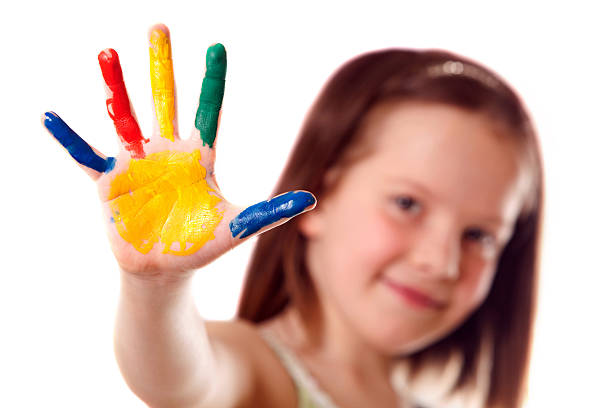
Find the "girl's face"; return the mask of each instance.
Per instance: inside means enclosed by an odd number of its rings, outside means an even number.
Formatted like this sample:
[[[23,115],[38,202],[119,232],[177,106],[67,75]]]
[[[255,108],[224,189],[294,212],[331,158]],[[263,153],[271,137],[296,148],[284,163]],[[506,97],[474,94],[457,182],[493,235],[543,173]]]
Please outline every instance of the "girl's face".
[[[484,115],[445,105],[404,101],[381,104],[370,112],[361,130],[360,146],[370,150],[364,157],[340,172],[332,190],[322,199],[317,209],[299,220],[301,230],[307,237],[307,261],[324,313],[340,322],[379,350],[391,354],[415,351],[444,336],[463,322],[486,297],[494,276],[499,255],[511,236],[522,202],[525,178],[521,170],[519,149],[505,128]],[[333,170],[328,177],[333,180]]]

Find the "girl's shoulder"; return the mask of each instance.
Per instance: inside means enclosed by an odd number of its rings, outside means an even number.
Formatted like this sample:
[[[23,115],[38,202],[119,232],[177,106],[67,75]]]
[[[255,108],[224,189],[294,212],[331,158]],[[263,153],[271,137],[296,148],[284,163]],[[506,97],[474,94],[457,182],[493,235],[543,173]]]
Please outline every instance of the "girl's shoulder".
[[[230,370],[227,376],[237,382],[230,388],[240,389],[243,396],[237,406],[295,407],[297,403],[297,396],[293,381],[276,354],[262,336],[262,327],[244,320],[233,320],[229,321],[206,321],[205,323],[210,342],[222,369]]]

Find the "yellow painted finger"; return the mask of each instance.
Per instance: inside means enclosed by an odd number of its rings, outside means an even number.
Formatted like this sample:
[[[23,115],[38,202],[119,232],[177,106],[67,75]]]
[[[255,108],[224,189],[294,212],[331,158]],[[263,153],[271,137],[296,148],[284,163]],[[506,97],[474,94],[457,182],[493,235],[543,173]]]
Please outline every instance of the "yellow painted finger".
[[[165,31],[157,27],[151,30],[149,40],[150,72],[152,92],[155,113],[159,127],[161,136],[174,141],[175,98],[174,91],[174,80],[170,41],[169,34]]]

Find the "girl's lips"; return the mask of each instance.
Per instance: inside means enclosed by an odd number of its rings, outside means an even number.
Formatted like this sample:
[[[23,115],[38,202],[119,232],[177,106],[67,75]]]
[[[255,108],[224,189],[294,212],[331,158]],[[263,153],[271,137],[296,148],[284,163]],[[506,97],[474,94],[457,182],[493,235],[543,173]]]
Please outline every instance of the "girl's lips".
[[[430,296],[413,288],[403,285],[385,278],[384,282],[392,291],[400,296],[404,301],[413,306],[423,308],[440,309],[446,307],[445,303],[435,300]]]

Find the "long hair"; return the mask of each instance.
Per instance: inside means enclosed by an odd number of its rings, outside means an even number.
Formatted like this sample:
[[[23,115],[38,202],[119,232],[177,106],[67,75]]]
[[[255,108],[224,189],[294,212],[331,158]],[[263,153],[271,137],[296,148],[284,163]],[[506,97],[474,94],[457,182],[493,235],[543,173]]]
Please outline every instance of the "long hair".
[[[405,365],[401,375],[409,388],[433,372],[438,378],[436,390],[431,389],[419,398],[417,390],[412,393],[423,405],[432,404],[433,395],[442,406],[485,406],[518,407],[524,395],[535,312],[539,238],[543,197],[543,178],[540,154],[533,125],[523,104],[514,91],[498,76],[478,63],[448,52],[437,50],[418,51],[399,49],[389,49],[364,54],[345,63],[327,82],[309,111],[285,168],[272,195],[295,189],[309,190],[322,201],[329,187],[323,180],[328,171],[343,161],[357,142],[355,138],[363,118],[378,103],[393,99],[402,99],[441,103],[487,114],[507,125],[510,136],[518,140],[531,175],[531,189],[516,223],[513,235],[500,256],[495,277],[487,297],[471,316],[449,335],[421,350],[405,357]],[[316,295],[305,261],[305,239],[294,222],[289,222],[259,237],[248,267],[238,308],[238,317],[257,323],[278,315],[290,302],[304,316],[309,303]],[[476,399],[463,396],[477,394]]]

